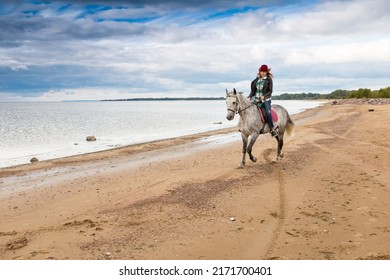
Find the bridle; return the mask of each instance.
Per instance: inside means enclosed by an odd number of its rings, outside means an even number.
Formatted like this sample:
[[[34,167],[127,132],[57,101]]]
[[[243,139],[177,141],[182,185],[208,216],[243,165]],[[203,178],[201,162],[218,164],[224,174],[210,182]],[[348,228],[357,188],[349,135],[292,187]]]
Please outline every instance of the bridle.
[[[241,112],[246,110],[256,104],[252,102],[251,105],[250,105],[243,109],[238,110],[238,108],[237,110],[239,102],[237,96],[233,96],[230,95],[226,97],[235,97],[236,99],[236,110],[234,110],[229,108],[226,110],[231,111],[235,114],[237,114],[241,113]]]

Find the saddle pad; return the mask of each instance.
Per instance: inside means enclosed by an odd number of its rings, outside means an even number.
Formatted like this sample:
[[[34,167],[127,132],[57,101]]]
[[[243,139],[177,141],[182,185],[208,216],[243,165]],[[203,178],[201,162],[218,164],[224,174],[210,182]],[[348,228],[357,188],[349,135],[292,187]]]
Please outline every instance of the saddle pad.
[[[260,108],[259,109],[259,110],[262,122],[265,123],[266,121],[266,116],[265,109],[266,108],[262,107]],[[273,122],[277,122],[278,120],[278,116],[276,112],[272,107],[271,109],[271,114]]]

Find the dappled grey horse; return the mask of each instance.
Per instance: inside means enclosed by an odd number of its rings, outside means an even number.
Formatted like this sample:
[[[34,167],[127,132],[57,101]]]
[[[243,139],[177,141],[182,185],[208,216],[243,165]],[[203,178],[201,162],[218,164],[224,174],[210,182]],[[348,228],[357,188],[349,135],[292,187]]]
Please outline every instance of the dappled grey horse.
[[[241,168],[245,165],[246,151],[249,155],[250,159],[255,163],[257,159],[252,154],[252,148],[256,140],[260,134],[264,134],[270,132],[270,129],[268,125],[263,123],[257,106],[248,98],[244,96],[240,91],[238,94],[234,88],[231,93],[226,90],[227,120],[233,120],[236,113],[240,115],[240,119],[238,123],[238,127],[242,137],[243,143],[243,156],[240,165]],[[285,108],[279,105],[272,105],[272,107],[276,112],[278,116],[278,120],[274,122],[274,127],[278,130],[278,135],[275,137],[278,143],[277,154],[273,162],[278,161],[283,155],[282,151],[283,143],[283,139],[285,131],[290,135],[294,127],[294,124]],[[250,136],[250,141],[248,146],[248,139]]]

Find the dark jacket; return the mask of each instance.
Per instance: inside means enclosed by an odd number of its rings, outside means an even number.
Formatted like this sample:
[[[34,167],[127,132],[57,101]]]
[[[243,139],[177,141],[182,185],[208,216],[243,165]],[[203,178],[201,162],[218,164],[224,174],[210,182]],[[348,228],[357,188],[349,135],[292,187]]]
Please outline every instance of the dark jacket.
[[[265,99],[271,98],[273,90],[273,81],[271,77],[267,75],[267,79],[265,79],[262,91],[263,95]],[[257,82],[259,78],[257,78],[251,82],[251,92],[249,96],[249,98],[252,98],[254,96],[255,96],[257,89]]]

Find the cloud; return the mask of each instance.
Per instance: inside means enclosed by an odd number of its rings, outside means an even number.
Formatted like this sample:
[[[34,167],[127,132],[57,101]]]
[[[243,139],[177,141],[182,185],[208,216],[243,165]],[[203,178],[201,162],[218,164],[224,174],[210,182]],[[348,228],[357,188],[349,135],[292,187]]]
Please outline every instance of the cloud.
[[[240,1],[222,1],[198,1],[196,5],[187,1],[130,1],[96,1],[91,6],[89,1],[57,1],[33,3],[6,1],[0,9],[0,86],[1,99],[10,92],[20,96],[48,99],[64,98],[85,99],[94,92],[103,97],[120,98],[125,95],[159,96],[164,95],[221,95],[226,87],[233,86],[247,92],[259,65],[265,63],[271,66],[275,75],[275,93],[302,91],[328,92],[340,88],[357,88],[368,85],[378,88],[387,86],[390,71],[387,66],[390,59],[390,21],[386,13],[390,7],[387,0],[363,1],[356,0],[340,1],[305,1],[292,3],[288,1]],[[371,79],[361,80],[362,75]]]
[[[303,48],[293,48],[290,53],[286,57],[286,63],[299,65],[306,64],[316,64],[321,63],[338,64],[358,62],[361,63],[384,62],[390,62],[390,52],[386,51],[390,49],[390,38],[388,39],[383,39],[373,40],[369,42],[339,42],[326,45],[317,46],[310,46]]]

